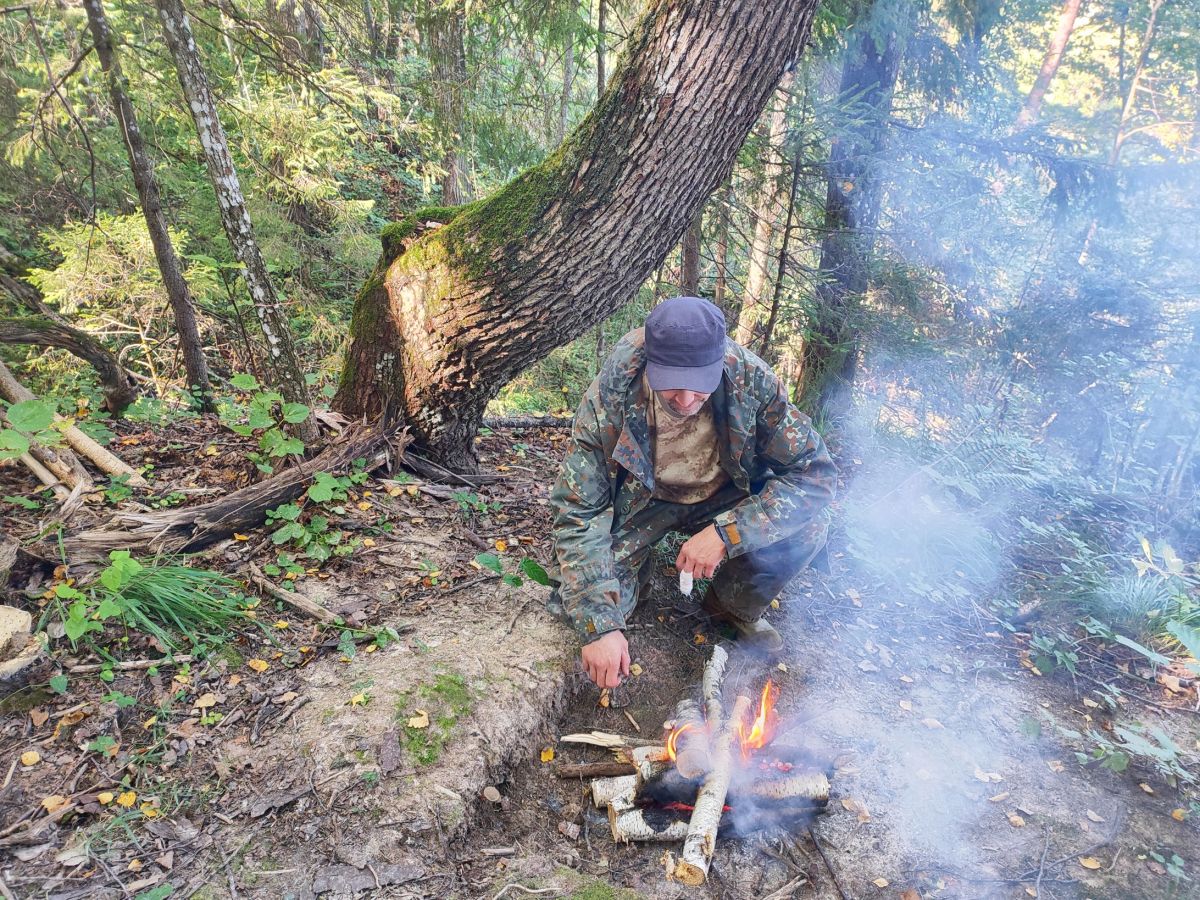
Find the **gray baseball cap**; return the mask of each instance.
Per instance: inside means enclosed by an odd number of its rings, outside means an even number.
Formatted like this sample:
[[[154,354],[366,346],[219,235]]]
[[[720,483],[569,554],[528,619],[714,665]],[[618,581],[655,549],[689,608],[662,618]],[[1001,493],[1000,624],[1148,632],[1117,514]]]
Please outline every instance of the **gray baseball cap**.
[[[650,386],[654,391],[684,389],[709,394],[715,392],[721,381],[725,354],[726,324],[722,311],[709,301],[694,297],[676,297],[660,303],[648,316],[645,323],[646,376]]]

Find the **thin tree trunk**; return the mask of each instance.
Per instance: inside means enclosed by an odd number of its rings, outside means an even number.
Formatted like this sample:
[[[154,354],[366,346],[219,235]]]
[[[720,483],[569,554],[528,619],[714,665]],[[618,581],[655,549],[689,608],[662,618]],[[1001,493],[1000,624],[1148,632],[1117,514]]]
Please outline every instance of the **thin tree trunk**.
[[[681,263],[680,294],[687,296],[699,296],[700,254],[702,233],[703,207],[684,234],[681,246]]]
[[[465,0],[450,0],[446,2],[427,0],[431,5],[425,18],[424,29],[432,73],[436,136],[443,149],[442,203],[447,206],[458,206],[466,200],[461,152],[464,117],[464,91],[466,79],[466,65],[464,45],[465,19]]]
[[[877,161],[883,150],[901,53],[899,36],[893,32],[882,47],[866,29],[844,62],[839,94],[843,101],[852,100],[867,112],[855,114],[858,125],[832,143],[826,174],[825,236],[822,240],[816,310],[802,354],[803,395],[819,394],[819,402],[838,411],[846,397],[856,366],[858,343],[852,319],[855,306],[868,287],[868,270],[884,187]]]
[[[559,108],[557,143],[561,143],[566,136],[569,117],[569,106],[575,74],[575,32],[573,28],[566,33],[563,64],[563,82]]]
[[[112,42],[111,30],[100,0],[83,0],[95,48],[108,82],[109,92],[117,115],[146,224],[177,329],[192,401],[205,412],[216,410],[209,383],[209,376],[191,294],[183,274],[182,265],[171,240],[162,206],[158,184],[142,138],[132,103],[124,90],[125,81]]]
[[[155,0],[167,44],[173,56],[185,100],[192,114],[216,196],[223,226],[236,257],[244,267],[243,274],[269,349],[267,357],[275,385],[287,401],[309,404],[308,390],[294,345],[286,313],[277,295],[255,237],[253,227],[227,141],[189,23],[181,0]],[[307,443],[315,443],[319,436],[315,421],[311,415],[299,427],[300,436]]]
[[[1081,0],[1065,0],[1059,19],[1057,28],[1045,55],[1038,75],[1023,107],[1016,120],[1015,129],[1019,131],[1032,125],[1038,120],[1043,100],[1058,69],[1068,42],[1074,27],[1081,4]]]
[[[1115,170],[1119,163],[1122,149],[1127,136],[1127,128],[1137,105],[1137,95],[1156,34],[1157,15],[1167,0],[1149,0],[1149,16],[1142,43],[1123,104],[1121,114],[1107,160],[1110,169]],[[1099,221],[1097,217],[1093,217],[1090,223],[1077,261],[1079,265],[1085,264],[1090,252],[1090,248],[1098,229]]]
[[[728,316],[729,312],[726,308],[728,284],[728,255],[732,209],[735,198],[731,181],[727,181],[721,192],[718,204],[718,218],[715,241],[715,261],[716,271],[713,301]]]
[[[596,60],[596,70],[597,84],[596,97],[598,103],[606,87],[606,50],[607,4],[606,0],[598,0],[598,14]]]
[[[787,273],[788,251],[791,234],[801,166],[801,144],[798,140],[792,164],[792,178],[788,198],[786,218],[783,230],[780,251],[778,257],[777,271],[769,317],[763,330],[761,345],[758,352],[765,360],[771,357],[770,344],[778,319],[782,298],[784,281]]]
[[[767,316],[766,295],[771,251],[775,230],[776,217],[784,192],[780,182],[785,169],[782,148],[786,137],[787,115],[795,72],[789,71],[783,78],[774,97],[766,134],[763,184],[756,205],[756,223],[748,266],[747,280],[734,338],[740,345],[750,347]]]
[[[438,461],[467,470],[476,466],[472,442],[486,403],[517,373],[624,305],[681,237],[711,192],[729,177],[740,145],[807,36],[816,0],[656,0],[631,34],[621,64],[596,109],[553,155],[482,202],[469,206],[448,224],[404,247],[421,212],[385,232],[385,250],[374,275],[358,296],[336,407],[354,418],[384,414],[402,421]]]

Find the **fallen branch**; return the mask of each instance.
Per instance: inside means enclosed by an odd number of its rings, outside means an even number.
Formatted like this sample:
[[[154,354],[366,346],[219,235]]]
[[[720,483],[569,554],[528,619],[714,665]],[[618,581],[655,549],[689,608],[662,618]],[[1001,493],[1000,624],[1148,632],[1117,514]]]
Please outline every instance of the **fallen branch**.
[[[169,656],[158,659],[137,660],[102,664],[82,664],[71,667],[67,670],[69,674],[88,674],[101,671],[106,668],[115,671],[140,671],[149,669],[154,667],[182,665],[192,662],[192,655],[179,655],[173,657]]]
[[[303,595],[290,591],[276,585],[268,580],[263,572],[253,563],[249,563],[248,568],[251,574],[250,580],[266,593],[299,611],[326,624],[337,624],[339,617],[330,611]]]
[[[632,763],[616,761],[602,761],[604,762],[559,765],[555,770],[556,777],[563,779],[577,779],[614,777],[636,774],[637,769]]]
[[[41,463],[28,452],[19,457],[20,462],[44,485],[53,490],[57,500],[64,501],[70,497],[70,490]]]

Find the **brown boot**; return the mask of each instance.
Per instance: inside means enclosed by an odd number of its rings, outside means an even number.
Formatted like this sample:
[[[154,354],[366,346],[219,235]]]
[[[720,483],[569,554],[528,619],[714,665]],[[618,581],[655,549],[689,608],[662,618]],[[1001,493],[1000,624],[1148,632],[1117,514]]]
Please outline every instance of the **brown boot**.
[[[763,617],[750,621],[742,619],[723,607],[710,585],[701,604],[702,609],[712,620],[731,625],[737,634],[739,644],[760,653],[772,655],[782,650],[784,645],[783,638],[775,628]]]

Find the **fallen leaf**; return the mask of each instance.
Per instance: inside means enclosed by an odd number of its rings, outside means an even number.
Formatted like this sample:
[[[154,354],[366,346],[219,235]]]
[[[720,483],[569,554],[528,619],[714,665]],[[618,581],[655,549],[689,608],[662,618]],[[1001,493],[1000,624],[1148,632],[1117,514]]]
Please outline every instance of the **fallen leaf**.
[[[979,780],[985,783],[999,782],[1003,780],[1003,776],[998,773],[986,772],[978,768],[976,768],[974,772],[974,777]]]
[[[290,623],[286,620],[279,619],[274,624],[275,629],[286,629],[290,627]]]
[[[1160,681],[1167,689],[1174,693],[1179,693],[1185,690],[1181,685],[1179,677],[1174,675],[1160,674]]]
[[[430,721],[428,712],[424,710],[417,710],[417,714],[409,718],[406,723],[408,727],[416,729],[424,729],[429,727]]]
[[[39,708],[34,708],[30,710],[30,718],[32,723],[35,728],[41,727],[49,719],[49,714]]]
[[[242,542],[249,541],[249,536],[239,533],[235,532],[233,536],[236,541]]]
[[[260,674],[268,670],[270,664],[266,661],[261,659],[254,658],[247,661],[247,666]]]
[[[944,726],[936,718],[926,718],[921,720],[922,724],[931,729],[944,729]]]
[[[698,645],[706,643],[706,637],[702,634],[697,633],[694,637],[694,643]]]
[[[211,692],[207,692],[196,699],[193,703],[193,708],[206,709],[213,707],[217,704],[217,698],[215,694]]]
[[[20,758],[20,761],[23,766],[35,766],[41,759],[40,753],[34,750],[30,750],[23,753]]]
[[[911,888],[902,892],[900,896],[900,900],[922,900],[920,893],[916,890]]]
[[[102,805],[106,805],[112,802],[114,798],[114,794],[109,791],[103,791],[98,793],[96,799]]]
[[[1079,857],[1078,861],[1081,866],[1087,869],[1092,870],[1100,869],[1102,865],[1100,861],[1093,857]]]
[[[132,808],[137,798],[136,792],[132,791],[125,791],[118,795],[116,799],[117,806],[118,805],[125,808]]]
[[[502,539],[498,539],[494,541],[495,548],[498,552],[502,553],[506,552],[508,548],[507,542]]]
[[[143,864],[140,859],[134,858],[127,863],[127,870],[133,872],[137,872],[142,870]]]
[[[1105,818],[1089,808],[1086,812],[1086,816],[1092,823],[1101,823],[1105,822]]]
[[[68,798],[61,795],[55,794],[46,796],[42,799],[41,804],[48,813],[53,813],[69,804]]]
[[[157,723],[157,716],[151,716],[141,724],[144,729],[148,729]]]
[[[362,540],[363,546],[368,547],[373,547],[377,545],[373,538],[367,537]]]
[[[993,796],[989,798],[989,802],[998,803],[1003,801],[1009,798],[1010,792],[1007,791]]]
[[[1177,808],[1171,812],[1171,817],[1177,821],[1184,822],[1188,816],[1188,812],[1181,808]]]
[[[907,675],[902,675],[898,678],[901,682],[910,684],[914,683],[914,679]]]
[[[852,813],[856,814],[858,823],[866,823],[870,821],[870,814],[865,804],[852,798],[842,798],[841,803],[844,809]]]
[[[351,706],[364,706],[368,704],[370,699],[369,695],[364,692],[361,692],[352,696],[349,702]],[[428,716],[424,711],[418,710],[418,716],[424,716],[424,725],[413,725],[411,718],[409,724],[413,727],[427,727],[429,723]]]
[[[1143,782],[1138,785],[1144,792],[1152,796],[1155,792],[1151,786]]]
[[[601,690],[598,701],[598,705],[604,708],[608,708],[611,703],[611,697],[609,689],[607,688]]]
[[[147,818],[156,818],[159,814],[157,807],[151,803],[143,803],[140,808],[140,812]]]
[[[1058,760],[1051,760],[1046,763],[1049,769],[1053,772],[1058,773],[1064,771],[1064,766],[1062,762]]]
[[[392,497],[395,497],[403,493],[403,489],[398,486],[392,486],[387,489],[387,494]]]
[[[643,672],[643,668],[637,663],[633,663],[630,667],[630,673],[634,676],[640,676]]]
[[[1014,812],[1009,812],[1007,816],[1009,823],[1014,827],[1024,827],[1026,823],[1023,817]]]
[[[1096,701],[1085,697],[1083,700],[1084,705],[1089,708],[1097,708],[1100,704]]]
[[[372,504],[368,501],[361,501],[356,504],[358,509],[362,511],[368,511],[372,508]]]
[[[906,711],[913,711],[913,705],[911,701],[903,700],[899,702],[899,707]]]
[[[881,671],[878,666],[867,660],[864,660],[859,663],[858,667],[862,672],[873,673]]]
[[[884,888],[889,886],[889,881],[886,879],[881,877],[873,880],[872,883],[876,886],[880,888]]]
[[[540,760],[544,763],[550,763],[555,757],[555,750],[551,747],[545,747],[540,754]]]
[[[845,591],[846,595],[851,601],[854,606],[861,608],[862,604],[860,596],[856,589],[850,588]]]
[[[777,597],[771,601],[770,606],[773,609],[778,610],[780,607],[780,603]]]

